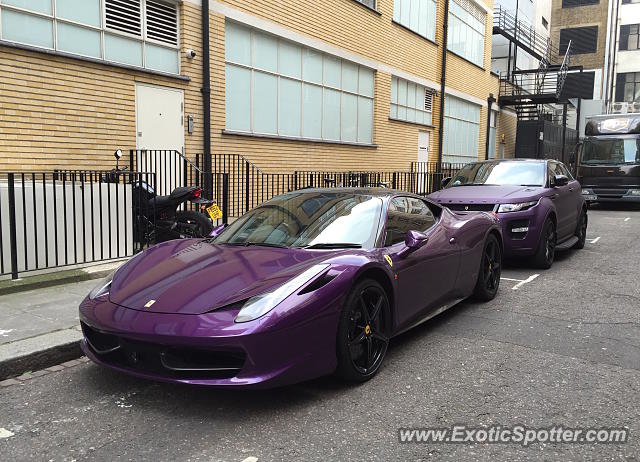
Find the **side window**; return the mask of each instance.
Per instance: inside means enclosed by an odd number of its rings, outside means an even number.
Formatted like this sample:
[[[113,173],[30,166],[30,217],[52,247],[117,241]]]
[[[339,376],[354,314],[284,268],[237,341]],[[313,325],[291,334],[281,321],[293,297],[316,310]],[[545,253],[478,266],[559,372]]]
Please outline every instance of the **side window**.
[[[386,227],[385,246],[390,246],[404,241],[407,231],[414,230],[424,232],[433,226],[437,221],[433,212],[423,200],[413,197],[403,196],[394,198],[390,202],[387,215]]]
[[[569,178],[569,181],[573,181],[575,179],[574,178],[570,171],[565,164],[561,163],[558,163],[558,168],[563,172],[561,173]]]

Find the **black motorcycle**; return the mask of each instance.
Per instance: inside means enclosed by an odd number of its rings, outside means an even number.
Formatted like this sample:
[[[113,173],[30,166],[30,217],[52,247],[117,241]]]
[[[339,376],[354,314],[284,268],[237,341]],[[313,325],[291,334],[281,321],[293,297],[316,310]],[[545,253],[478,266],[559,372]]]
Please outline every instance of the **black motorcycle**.
[[[203,188],[186,186],[175,188],[169,195],[161,196],[156,195],[154,188],[146,182],[140,180],[127,172],[127,168],[120,169],[117,167],[104,175],[103,181],[109,183],[120,183],[120,177],[128,175],[136,180],[132,182],[132,196],[133,212],[135,220],[134,239],[142,245],[147,244],[153,244],[173,239],[207,237],[213,229],[213,221],[202,213],[207,207],[213,204],[212,200],[207,199],[202,196]],[[196,210],[189,210],[187,203],[191,203]],[[177,210],[182,204],[186,204],[183,210]]]

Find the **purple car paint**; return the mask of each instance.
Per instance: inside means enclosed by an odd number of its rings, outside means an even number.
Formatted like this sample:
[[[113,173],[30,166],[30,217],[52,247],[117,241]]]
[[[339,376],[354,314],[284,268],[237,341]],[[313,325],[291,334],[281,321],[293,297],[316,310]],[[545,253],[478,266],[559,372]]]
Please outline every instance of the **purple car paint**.
[[[480,210],[492,212],[499,218],[502,230],[506,258],[542,254],[542,247],[549,245],[550,255],[539,264],[544,268],[552,262],[554,250],[584,244],[587,221],[587,207],[581,193],[581,187],[563,163],[552,160],[513,159],[479,162],[467,164],[447,183],[445,188],[430,195],[429,198],[453,210]],[[546,242],[545,226],[549,222],[553,223],[552,242]]]
[[[502,242],[496,217],[485,213],[455,213],[414,195],[384,189],[336,189],[303,190],[279,196],[252,210],[221,231],[217,238],[176,240],[158,244],[133,257],[85,299],[79,309],[83,334],[82,349],[93,362],[139,377],[164,381],[225,387],[271,387],[298,382],[334,372],[338,364],[337,342],[341,313],[354,284],[365,279],[377,280],[385,288],[391,309],[391,324],[384,334],[387,340],[473,294],[481,275],[496,275],[483,266],[486,241]],[[302,282],[266,313],[246,322],[237,321],[252,299],[258,303],[275,295],[307,270],[314,275]],[[427,229],[410,229],[421,224],[427,223]],[[493,268],[499,272],[499,259],[495,260]],[[317,226],[322,229],[309,240]],[[354,241],[344,242],[345,235]]]

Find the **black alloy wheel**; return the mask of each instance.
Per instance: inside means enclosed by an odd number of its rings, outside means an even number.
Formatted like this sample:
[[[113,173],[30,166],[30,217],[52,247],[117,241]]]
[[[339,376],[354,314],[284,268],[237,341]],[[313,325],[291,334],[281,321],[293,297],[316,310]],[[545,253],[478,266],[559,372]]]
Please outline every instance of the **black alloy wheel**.
[[[580,217],[577,228],[576,235],[578,238],[578,242],[572,247],[575,249],[580,249],[584,248],[586,242],[586,238],[588,223],[588,218],[586,210],[583,210]]]
[[[556,233],[556,227],[553,221],[549,217],[546,221],[543,228],[541,238],[534,259],[535,266],[542,269],[547,269],[551,267],[554,261],[557,236]]]
[[[367,279],[357,283],[349,296],[341,314],[337,340],[338,362],[338,372],[345,380],[363,382],[373,377],[380,367],[386,353],[389,341],[390,307],[387,295],[383,288],[375,280]]]
[[[502,249],[496,237],[492,234],[487,238],[482,256],[478,277],[474,293],[474,298],[481,301],[488,301],[493,299],[496,295],[499,287],[500,281],[502,262]]]

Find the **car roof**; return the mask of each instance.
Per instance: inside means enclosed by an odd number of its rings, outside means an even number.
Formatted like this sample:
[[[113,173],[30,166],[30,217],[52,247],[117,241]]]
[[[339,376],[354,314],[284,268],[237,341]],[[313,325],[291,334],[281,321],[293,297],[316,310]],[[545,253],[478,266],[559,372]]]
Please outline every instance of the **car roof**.
[[[474,161],[469,163],[483,163],[506,162],[525,162],[540,163],[544,163],[548,161],[558,161],[554,159],[544,159],[522,158],[514,158],[512,159],[493,159],[478,161]]]
[[[313,188],[304,188],[288,192],[282,195],[290,194],[313,193],[347,194],[363,196],[388,197],[399,194],[408,195],[414,195],[411,193],[393,189],[378,187],[371,188],[367,187],[335,187]]]

